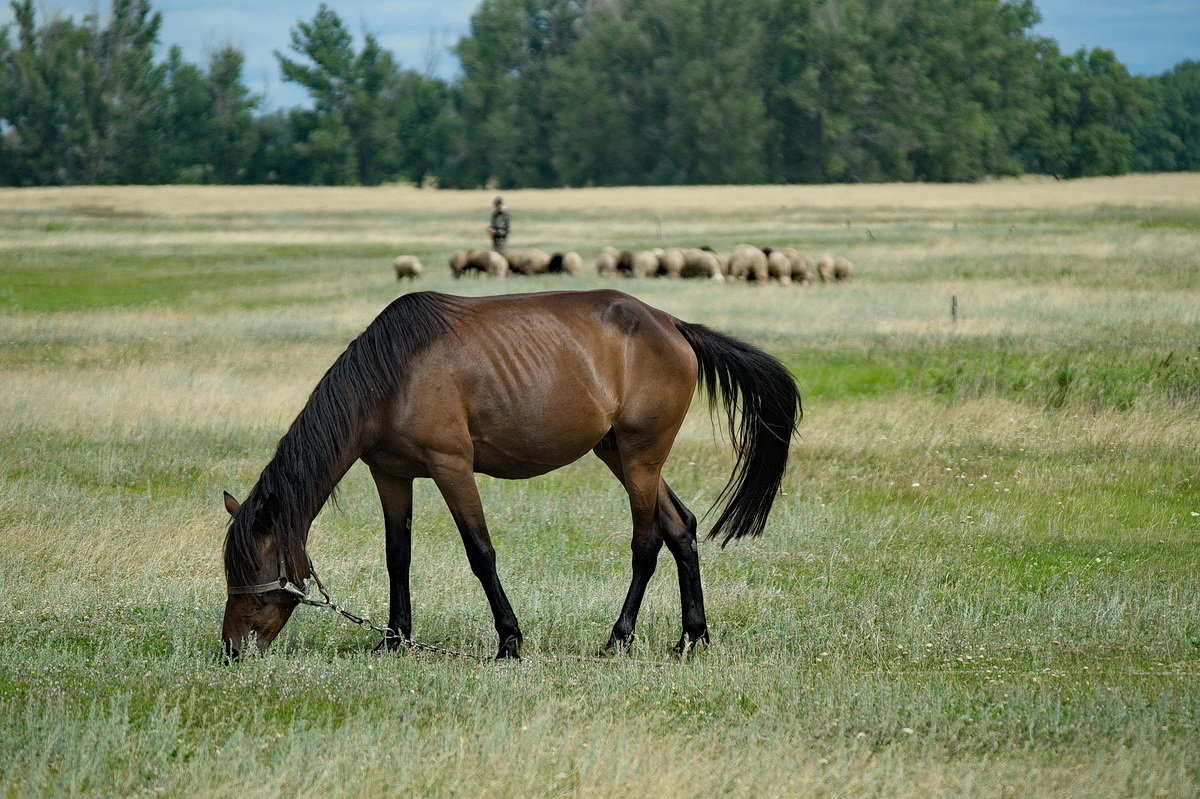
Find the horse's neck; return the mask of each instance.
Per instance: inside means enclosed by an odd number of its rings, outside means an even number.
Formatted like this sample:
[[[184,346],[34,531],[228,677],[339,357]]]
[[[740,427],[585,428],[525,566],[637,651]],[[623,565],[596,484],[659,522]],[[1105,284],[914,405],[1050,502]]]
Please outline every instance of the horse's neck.
[[[286,512],[291,529],[287,538],[305,547],[310,527],[316,517],[328,501],[337,485],[361,454],[361,448],[355,444],[357,436],[350,436],[332,451],[303,468],[282,454],[286,448],[282,446],[264,472],[264,477],[271,471],[271,482],[277,485],[283,482],[288,488],[279,499],[287,504]],[[287,442],[304,449],[303,442]]]
[[[343,465],[339,464],[337,468],[331,470],[327,478],[315,482],[305,490],[297,493],[297,518],[301,521],[302,540],[306,541],[309,528],[317,516],[330,499],[337,485],[357,458],[357,454]]]

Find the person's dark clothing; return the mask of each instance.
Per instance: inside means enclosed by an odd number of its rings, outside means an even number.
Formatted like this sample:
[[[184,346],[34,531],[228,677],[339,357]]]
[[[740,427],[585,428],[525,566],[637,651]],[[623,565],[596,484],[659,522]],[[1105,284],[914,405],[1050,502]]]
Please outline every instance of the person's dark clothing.
[[[494,249],[498,252],[503,252],[507,237],[509,233],[511,225],[511,218],[509,213],[505,207],[497,207],[492,214],[489,232],[492,238]]]

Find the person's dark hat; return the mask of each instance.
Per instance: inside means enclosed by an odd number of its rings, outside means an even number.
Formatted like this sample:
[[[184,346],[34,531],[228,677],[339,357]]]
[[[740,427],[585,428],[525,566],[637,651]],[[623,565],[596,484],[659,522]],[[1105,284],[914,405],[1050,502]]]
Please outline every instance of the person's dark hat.
[[[493,201],[493,205],[498,207],[502,205],[502,198],[500,197],[496,197]]]

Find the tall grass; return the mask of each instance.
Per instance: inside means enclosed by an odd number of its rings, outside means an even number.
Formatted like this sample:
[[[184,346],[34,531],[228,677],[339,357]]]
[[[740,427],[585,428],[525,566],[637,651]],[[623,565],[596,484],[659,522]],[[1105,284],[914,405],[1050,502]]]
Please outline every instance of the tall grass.
[[[513,194],[520,235],[550,249],[654,245],[657,215],[678,243],[789,243],[850,254],[859,269],[850,286],[792,287],[580,280],[451,281],[441,264],[449,249],[475,240],[490,194],[380,190],[87,189],[0,193],[0,483],[0,794],[33,795],[613,796],[1193,796],[1200,788],[1200,500],[1199,350],[1200,254],[1194,177],[970,186],[588,190]],[[663,557],[630,655],[595,661],[628,581],[628,504],[612,477],[594,458],[531,481],[479,480],[505,583],[528,639],[522,663],[480,664],[419,653],[373,658],[373,638],[327,613],[301,608],[267,656],[224,668],[215,657],[223,602],[221,489],[243,496],[325,367],[396,293],[388,262],[400,250],[420,253],[432,275],[420,286],[469,294],[616,285],[682,317],[736,333],[781,355],[799,378],[807,411],[783,493],[762,539],[700,549],[714,644],[679,664],[666,655],[680,624],[673,564]],[[489,612],[437,491],[417,485],[414,591],[416,637],[474,653],[495,649]],[[313,528],[309,549],[340,603],[378,618],[387,612],[380,512],[368,474],[357,466]],[[732,461],[718,428],[699,410],[685,424],[665,473],[678,495],[700,514],[718,494]]]

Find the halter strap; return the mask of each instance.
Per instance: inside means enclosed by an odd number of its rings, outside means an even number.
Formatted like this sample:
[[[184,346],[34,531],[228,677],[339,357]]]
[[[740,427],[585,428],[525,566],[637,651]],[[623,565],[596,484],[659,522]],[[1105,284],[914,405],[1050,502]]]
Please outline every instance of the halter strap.
[[[270,582],[241,586],[227,586],[227,595],[231,596],[244,595],[260,595],[274,591],[281,590],[303,599],[308,597],[309,580],[306,580],[303,587],[297,586],[286,576],[286,572],[281,541],[277,547],[279,555],[278,562],[278,578]],[[310,559],[310,572],[315,576]]]
[[[227,588],[227,595],[254,595],[268,593],[272,591],[285,589],[285,585],[289,584],[286,578],[282,577],[270,582],[243,586],[231,586]]]

